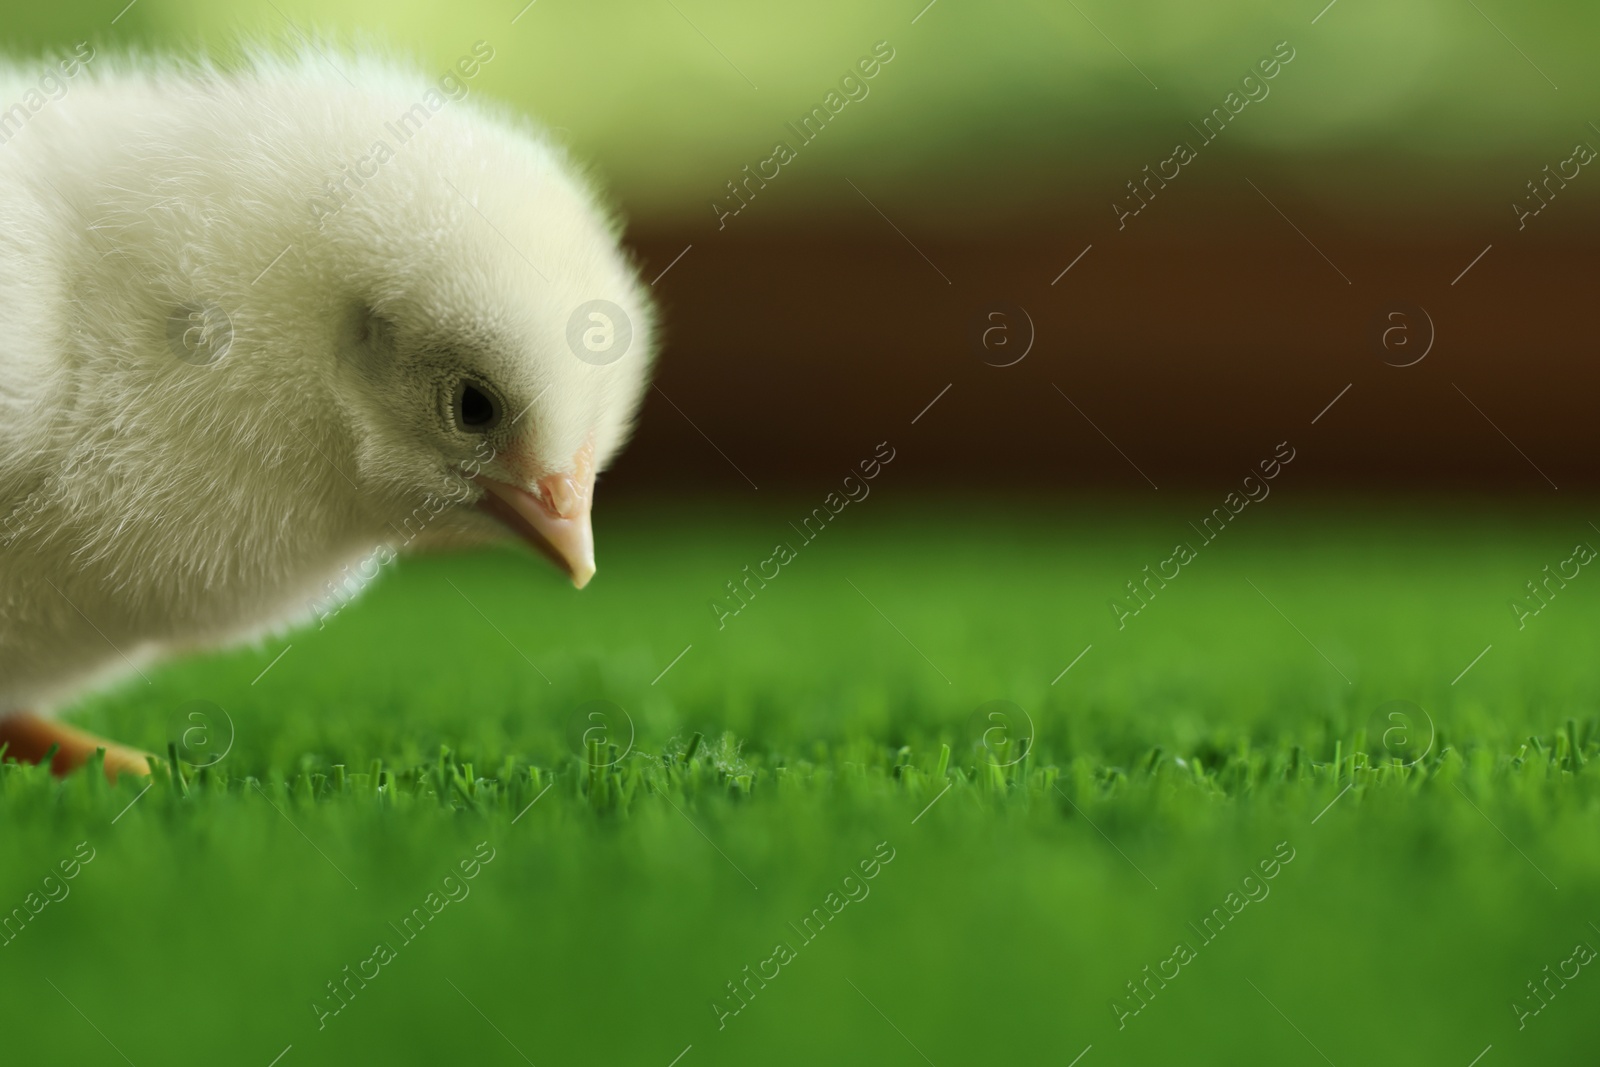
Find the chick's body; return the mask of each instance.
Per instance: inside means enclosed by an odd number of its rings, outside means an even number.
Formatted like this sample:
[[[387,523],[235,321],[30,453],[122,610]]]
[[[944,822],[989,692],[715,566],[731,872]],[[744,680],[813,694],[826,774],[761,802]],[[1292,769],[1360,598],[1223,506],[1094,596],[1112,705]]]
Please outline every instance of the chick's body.
[[[0,714],[53,709],[89,685],[176,652],[240,640],[309,617],[348,565],[416,538],[458,541],[490,538],[511,527],[587,580],[588,509],[594,476],[624,443],[648,376],[652,314],[611,220],[560,154],[533,130],[454,92],[468,83],[456,75],[445,85],[369,57],[316,54],[304,59],[260,59],[237,72],[96,60],[21,122],[0,127],[0,371]],[[571,344],[573,317],[623,350],[604,357]],[[0,72],[0,109],[38,83],[34,72]]]

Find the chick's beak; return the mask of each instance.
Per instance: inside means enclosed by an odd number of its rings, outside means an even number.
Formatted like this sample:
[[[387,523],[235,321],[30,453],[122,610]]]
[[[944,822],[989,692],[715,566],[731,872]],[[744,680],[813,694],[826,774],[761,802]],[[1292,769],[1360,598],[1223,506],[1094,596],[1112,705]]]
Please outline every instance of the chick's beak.
[[[488,491],[478,507],[497,519],[568,574],[576,588],[584,588],[596,571],[591,515],[594,478],[592,460],[585,449],[574,460],[572,471],[548,474],[536,480],[532,491],[480,476],[474,479]]]

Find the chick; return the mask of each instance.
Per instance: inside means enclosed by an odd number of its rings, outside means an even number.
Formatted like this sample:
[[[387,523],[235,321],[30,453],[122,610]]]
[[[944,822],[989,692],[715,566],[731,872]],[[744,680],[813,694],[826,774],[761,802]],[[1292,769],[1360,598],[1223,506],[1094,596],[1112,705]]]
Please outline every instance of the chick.
[[[432,78],[371,55],[257,56],[236,69],[100,58],[12,126],[0,116],[0,423],[0,739],[15,757],[40,759],[54,744],[59,772],[108,747],[108,771],[146,769],[139,755],[68,729],[49,718],[64,702],[174,654],[253,639],[312,618],[335,590],[409,546],[481,542],[514,533],[556,562],[580,589],[595,572],[590,517],[594,481],[627,440],[654,354],[654,316],[635,266],[619,246],[619,224],[559,149],[535,128],[468,92],[488,48],[481,44],[447,73]],[[38,75],[0,68],[0,109],[23,97]]]

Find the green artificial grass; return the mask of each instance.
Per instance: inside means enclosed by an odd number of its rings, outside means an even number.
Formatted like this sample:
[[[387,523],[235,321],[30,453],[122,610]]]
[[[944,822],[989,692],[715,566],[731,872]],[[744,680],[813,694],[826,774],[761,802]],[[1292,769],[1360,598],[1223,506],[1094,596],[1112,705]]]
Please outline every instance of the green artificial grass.
[[[168,667],[74,708],[74,722],[169,755],[149,786],[9,765],[0,772],[0,908],[16,909],[0,945],[1,1063],[487,1064],[1148,1063],[1545,1064],[1593,1060],[1600,981],[1582,946],[1599,947],[1600,580],[1583,568],[1522,623],[1509,603],[1596,533],[1583,514],[1515,504],[1263,503],[1246,511],[1119,629],[1109,602],[1171,552],[1209,502],[1072,500],[1039,507],[921,505],[884,497],[849,508],[731,617],[726,583],[767,558],[809,507],[602,510],[599,578],[581,595],[519,552],[404,560],[324,626]]]

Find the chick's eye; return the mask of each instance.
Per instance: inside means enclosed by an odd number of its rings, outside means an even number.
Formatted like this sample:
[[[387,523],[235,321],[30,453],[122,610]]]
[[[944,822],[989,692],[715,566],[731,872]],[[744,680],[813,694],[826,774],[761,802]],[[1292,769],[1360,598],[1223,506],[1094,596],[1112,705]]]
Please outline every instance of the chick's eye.
[[[485,388],[470,380],[464,380],[457,388],[455,403],[455,416],[460,427],[468,432],[483,433],[492,429],[500,422],[501,413],[499,405],[494,398]]]

